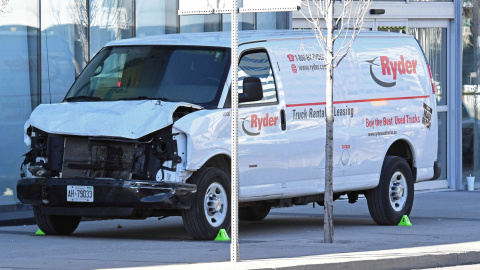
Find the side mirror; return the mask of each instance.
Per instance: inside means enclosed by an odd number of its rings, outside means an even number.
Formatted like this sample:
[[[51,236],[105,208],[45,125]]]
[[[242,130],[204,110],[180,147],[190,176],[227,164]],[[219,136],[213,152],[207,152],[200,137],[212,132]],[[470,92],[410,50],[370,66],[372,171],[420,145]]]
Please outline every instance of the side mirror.
[[[247,77],[243,79],[243,93],[239,94],[239,102],[258,101],[262,99],[263,97],[263,91],[262,84],[260,78],[256,77]]]

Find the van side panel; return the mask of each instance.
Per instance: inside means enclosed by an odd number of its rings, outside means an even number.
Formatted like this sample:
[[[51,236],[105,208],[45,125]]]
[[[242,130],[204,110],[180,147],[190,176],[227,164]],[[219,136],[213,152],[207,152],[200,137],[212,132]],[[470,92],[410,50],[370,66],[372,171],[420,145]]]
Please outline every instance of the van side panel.
[[[352,49],[335,70],[334,95],[335,136],[334,141],[334,192],[371,189],[377,186],[384,158],[390,146],[399,139],[407,142],[413,157],[412,165],[417,168],[419,178],[425,179],[433,175],[433,163],[436,158],[437,130],[429,128],[436,125],[435,100],[431,91],[427,67],[418,45],[410,36],[381,38],[357,38]],[[271,135],[265,127],[265,135],[255,137],[243,136],[240,142],[240,163],[244,165],[240,170],[240,201],[290,197],[324,193],[325,156],[324,152],[325,138],[325,67],[321,61],[313,59],[309,53],[314,53],[317,58],[322,57],[318,49],[305,52],[300,49],[301,40],[268,41],[257,45],[252,44],[244,49],[263,48],[268,52],[273,70],[278,94],[278,109],[267,113],[269,117],[279,117],[278,110],[284,109],[286,117],[286,130],[282,132],[279,122],[274,126],[282,140],[266,141],[251,149],[263,157],[275,154],[266,162],[254,160],[248,153],[249,143]],[[186,133],[188,143],[187,170],[197,170],[220,148],[227,155],[231,150],[224,147],[230,145],[230,120],[229,109],[213,112],[204,110],[187,115],[175,123],[174,127]],[[264,110],[273,105],[242,108],[246,114],[266,117]],[[262,177],[260,171],[269,172],[270,177]],[[245,119],[239,119],[239,125],[245,125]],[[272,146],[273,151],[261,150]],[[313,40],[304,39],[312,45]]]
[[[418,168],[419,177],[424,179],[433,176],[433,164],[437,157],[436,153],[438,132],[436,128],[437,119],[435,101],[424,56],[413,38],[403,38],[397,37],[378,40],[363,38],[359,38],[354,47],[358,62],[360,66],[359,70],[364,78],[363,90],[366,96],[376,96],[377,101],[372,102],[372,106],[378,111],[365,115],[365,121],[374,121],[374,125],[370,125],[368,135],[378,137],[379,145],[389,146],[396,138],[401,139],[401,135],[406,136],[412,143],[413,166]]]
[[[292,157],[290,167],[298,171],[299,178],[294,181],[307,180],[316,181],[317,193],[324,192],[325,156],[324,150],[325,142],[325,118],[326,114],[325,93],[325,85],[326,75],[324,63],[313,59],[309,53],[316,54],[317,58],[321,58],[320,49],[305,52],[300,49],[301,40],[296,40],[273,46],[278,63],[281,85],[286,103],[287,125],[287,131],[292,148]],[[334,100],[335,129],[334,154],[334,190],[339,191],[374,188],[378,183],[380,169],[371,170],[372,168],[381,168],[381,150],[376,137],[363,136],[364,125],[362,105],[350,101],[363,99],[363,93],[354,52],[352,52],[344,58],[335,71]],[[305,42],[310,42],[306,48],[313,45],[313,41],[306,38]],[[354,179],[349,175],[357,175]]]
[[[367,189],[375,187],[378,183],[384,157],[392,143],[398,140],[405,140],[410,144],[413,157],[413,166],[418,168],[424,178],[433,175],[433,163],[436,158],[437,130],[429,128],[436,126],[435,101],[433,97],[427,69],[422,55],[413,37],[406,37],[371,38],[357,38],[351,51],[335,70],[334,93],[334,113],[335,117],[334,134],[334,188],[336,192],[362,188]],[[301,40],[294,40],[271,42],[268,47],[271,55],[275,55],[271,62],[277,62],[276,77],[280,95],[284,98],[286,106],[287,128],[291,154],[289,169],[297,171],[297,177],[291,182],[309,180],[319,183],[307,185],[318,187],[318,192],[323,192],[325,128],[325,67],[321,61],[313,59],[312,54],[318,59],[322,58],[320,49],[307,49],[314,45],[312,40],[305,39],[307,53],[300,48]],[[287,183],[287,189],[292,185]]]

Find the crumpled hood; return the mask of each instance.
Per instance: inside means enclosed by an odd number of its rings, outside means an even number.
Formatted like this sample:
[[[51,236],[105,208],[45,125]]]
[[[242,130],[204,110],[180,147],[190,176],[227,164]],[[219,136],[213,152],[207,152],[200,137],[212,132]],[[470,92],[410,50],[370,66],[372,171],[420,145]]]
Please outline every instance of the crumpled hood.
[[[192,107],[200,110],[202,107],[197,105],[181,102],[166,102],[154,100],[141,100],[137,101],[120,101],[98,102],[73,102],[54,104],[44,104],[40,105],[34,110],[24,126],[25,130],[31,125],[48,133],[68,135],[89,136],[103,136],[120,137],[130,139],[137,139],[155,131],[163,128],[173,123],[173,113],[179,106]],[[31,141],[25,132],[25,144],[30,145]]]

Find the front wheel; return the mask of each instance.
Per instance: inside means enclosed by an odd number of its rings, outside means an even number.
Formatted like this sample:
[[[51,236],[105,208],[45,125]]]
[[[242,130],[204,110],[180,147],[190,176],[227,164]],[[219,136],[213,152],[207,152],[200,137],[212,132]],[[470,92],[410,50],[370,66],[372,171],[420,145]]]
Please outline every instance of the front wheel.
[[[192,237],[198,240],[213,240],[218,233],[220,229],[229,229],[231,217],[230,210],[230,183],[225,173],[219,169],[211,167],[205,167],[196,172],[192,179],[192,183],[197,185],[197,191],[194,200],[190,209],[182,210],[182,217],[184,225],[186,229]]]
[[[45,214],[39,206],[34,206],[33,208],[35,220],[38,226],[45,234],[50,235],[68,235],[74,232],[78,226],[81,220],[81,216],[71,216],[51,215]]]
[[[365,194],[367,199],[368,206],[371,216],[376,223],[380,225],[397,225],[400,221],[403,215],[409,215],[413,205],[414,195],[414,185],[412,172],[410,167],[404,159],[396,156],[387,156],[384,161],[380,177],[379,185],[375,188],[370,190]]]

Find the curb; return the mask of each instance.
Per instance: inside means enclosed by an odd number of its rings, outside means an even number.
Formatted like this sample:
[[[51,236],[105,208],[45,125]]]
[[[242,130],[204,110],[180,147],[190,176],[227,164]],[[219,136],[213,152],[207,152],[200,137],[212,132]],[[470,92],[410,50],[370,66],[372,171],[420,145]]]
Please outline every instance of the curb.
[[[17,218],[19,219],[14,219],[0,220],[0,227],[11,226],[17,226],[28,225],[32,225],[36,224],[35,219],[33,218]]]
[[[268,269],[295,270],[299,269],[304,270],[324,269],[333,270],[370,270],[374,269],[385,270],[418,269],[474,264],[480,263],[480,240],[475,242],[430,246],[385,250],[331,254],[289,258],[280,258],[240,261],[236,263],[229,262],[220,262],[189,264],[160,265],[154,266],[130,268],[121,268],[122,270],[137,269],[193,269],[197,270],[204,269],[214,269],[261,270]],[[109,270],[115,270],[110,267]]]
[[[289,270],[292,269],[312,270],[317,269],[340,270],[367,270],[374,269],[391,270],[414,269],[419,269],[454,266],[480,263],[480,251],[471,251],[473,252],[444,254],[436,255],[423,255],[412,257],[406,257],[383,259],[375,259],[359,261],[342,262],[338,263],[316,264],[291,266],[274,268],[275,269]],[[253,268],[256,269],[273,269],[271,268]]]

